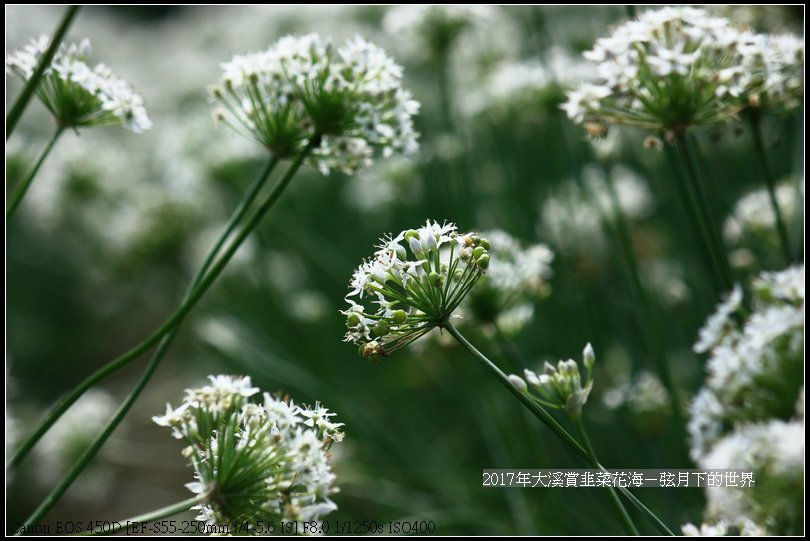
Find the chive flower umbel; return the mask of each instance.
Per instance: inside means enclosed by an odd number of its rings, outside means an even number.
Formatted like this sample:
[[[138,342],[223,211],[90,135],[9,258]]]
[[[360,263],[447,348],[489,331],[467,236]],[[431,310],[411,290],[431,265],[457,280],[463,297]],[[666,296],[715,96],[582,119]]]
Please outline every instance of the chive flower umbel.
[[[460,234],[454,224],[447,223],[441,224],[429,220],[420,229],[404,231],[393,237],[385,237],[372,257],[360,265],[352,277],[349,293],[346,298],[350,308],[340,312],[346,316],[347,333],[344,340],[358,344],[360,355],[379,360],[437,327],[443,326],[467,294],[486,271],[490,262],[490,242],[474,233]]]
[[[85,39],[77,44],[62,44],[34,90],[42,102],[51,113],[60,127],[76,129],[86,127],[120,125],[136,133],[140,133],[150,128],[152,124],[145,108],[143,99],[128,82],[118,77],[103,63],[91,68],[86,62],[91,50],[90,41]],[[21,49],[10,53],[6,59],[6,71],[26,81],[30,78],[50,44],[50,36],[44,35],[34,39]]]
[[[315,34],[283,37],[266,51],[235,56],[222,65],[223,73],[220,83],[212,89],[212,95],[225,107],[215,115],[238,132],[258,142],[278,158],[292,157],[308,145],[314,147],[309,160],[325,174],[336,169],[348,174],[371,165],[375,152],[387,157],[395,153],[412,154],[419,148],[412,118],[418,111],[419,105],[401,85],[402,69],[382,49],[358,36],[338,48]]]
[[[165,415],[152,418],[158,425],[170,427],[175,438],[183,440],[189,445],[182,451],[194,467],[196,482],[186,485],[193,493],[206,496],[198,507],[200,514],[197,518],[209,524],[246,523],[251,527],[274,520],[312,521],[318,519],[337,508],[329,497],[336,492],[329,451],[332,443],[342,441],[341,424],[329,420],[334,414],[318,404],[313,408],[295,405],[291,400],[280,399],[265,392],[261,404],[249,401],[260,389],[252,387],[250,377],[209,376],[211,384],[200,388],[187,390],[182,404],[174,410],[169,404]]]

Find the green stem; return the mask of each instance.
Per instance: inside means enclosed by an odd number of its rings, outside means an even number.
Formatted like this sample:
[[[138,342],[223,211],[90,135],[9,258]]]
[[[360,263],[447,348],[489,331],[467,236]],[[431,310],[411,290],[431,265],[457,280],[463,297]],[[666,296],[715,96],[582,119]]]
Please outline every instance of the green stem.
[[[765,149],[761,129],[761,122],[759,118],[755,117],[751,117],[751,128],[755,149],[761,166],[768,191],[771,206],[775,217],[777,230],[780,240],[786,264],[790,264],[793,259],[791,252],[788,230],[776,195],[776,179]]]
[[[710,260],[713,273],[717,279],[718,288],[720,292],[730,291],[733,287],[733,282],[725,248],[711,217],[703,192],[701,175],[692,146],[684,134],[676,139],[674,146],[680,162],[682,175],[679,175],[682,185],[681,194],[692,218]]]
[[[81,6],[75,5],[70,5],[66,11],[58,27],[48,48],[41,58],[39,64],[26,83],[22,91],[11,108],[6,119],[6,141],[10,137],[29,102],[36,90],[37,86],[45,71],[49,66],[72,22],[79,10]]]
[[[44,149],[39,156],[33,167],[29,172],[24,179],[16,189],[11,197],[6,213],[6,221],[8,225],[39,170],[59,138],[64,131],[64,127],[58,126]]]
[[[312,141],[293,162],[285,174],[279,181],[262,205],[242,229],[226,251],[180,307],[152,334],[136,346],[99,369],[81,383],[53,409],[35,431],[21,446],[11,459],[10,466],[15,467],[37,442],[69,407],[87,390],[106,377],[134,360],[154,346],[185,317],[202,297],[207,290],[219,276],[244,240],[256,226],[263,216],[281,195],[313,147],[316,137]],[[264,175],[270,167],[270,160],[265,166]]]
[[[515,388],[509,380],[506,374],[502,371],[483,354],[464,338],[449,321],[442,326],[464,347],[503,385],[519,400],[542,422],[581,456],[587,460],[589,456],[585,449],[544,409],[537,404],[529,397]]]
[[[173,329],[164,336],[142,375],[133,389],[102,431],[85,451],[62,480],[35,512],[28,523],[36,523],[63,495],[95,456],[126,415],[150,380],[180,329],[182,318]],[[189,285],[183,299],[183,304],[187,301],[200,283],[228,238],[245,215],[278,162],[277,158],[271,157],[256,178],[246,194],[231,216],[223,232],[207,254],[206,258]]]
[[[93,531],[85,535],[108,535],[120,532],[123,529],[127,529],[127,526],[134,523],[146,523],[151,522],[189,510],[194,506],[198,504],[205,503],[208,497],[208,494],[202,494],[195,497],[161,508],[157,510],[121,521],[115,521],[111,528],[98,531]]]
[[[475,358],[533,414],[567,444],[593,468],[604,470],[606,469],[588,453],[547,411],[535,402],[532,398],[516,389],[511,383],[506,375],[483,354],[464,338],[450,322],[446,321],[442,326]],[[656,527],[663,535],[675,535],[656,516],[625,487],[618,488]]]
[[[619,237],[619,247],[623,252],[631,283],[639,299],[637,317],[640,317],[639,325],[643,328],[647,328],[650,335],[651,348],[658,372],[672,399],[673,415],[677,425],[677,431],[682,442],[685,435],[684,429],[685,425],[682,406],[677,388],[673,379],[669,359],[657,323],[658,319],[653,312],[653,305],[641,279],[639,267],[632,241],[629,228],[622,209],[616,188],[608,171],[604,172],[616,225],[617,236]]]
[[[610,486],[609,494],[612,504],[621,518],[624,527],[631,535],[638,536],[640,534],[632,519],[619,498],[614,488]],[[574,423],[581,437],[587,451],[593,461],[598,463],[598,459],[586,431],[580,414],[573,417]]]

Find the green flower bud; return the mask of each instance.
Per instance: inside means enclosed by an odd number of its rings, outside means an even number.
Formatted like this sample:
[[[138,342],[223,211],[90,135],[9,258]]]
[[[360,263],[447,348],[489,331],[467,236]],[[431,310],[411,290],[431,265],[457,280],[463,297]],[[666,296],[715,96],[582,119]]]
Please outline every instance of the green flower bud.
[[[388,323],[384,320],[379,320],[372,330],[376,335],[381,337],[387,335],[389,331]]]
[[[481,246],[487,250],[489,250],[491,249],[491,245],[489,241],[485,238],[480,238]]]
[[[473,250],[472,254],[475,259],[479,259],[481,257],[486,253],[486,249],[482,246],[478,246],[473,249]]]
[[[435,271],[430,273],[428,278],[431,286],[437,287],[440,285],[441,281],[441,276],[437,273]]]
[[[407,314],[404,310],[396,310],[392,312],[392,318],[395,324],[400,325],[404,323],[407,319]]]
[[[489,265],[490,258],[486,253],[479,258],[477,260],[478,267],[483,270],[487,269]]]
[[[359,315],[356,313],[350,313],[347,317],[347,325],[350,327],[354,327],[358,325],[359,325],[361,320]]]

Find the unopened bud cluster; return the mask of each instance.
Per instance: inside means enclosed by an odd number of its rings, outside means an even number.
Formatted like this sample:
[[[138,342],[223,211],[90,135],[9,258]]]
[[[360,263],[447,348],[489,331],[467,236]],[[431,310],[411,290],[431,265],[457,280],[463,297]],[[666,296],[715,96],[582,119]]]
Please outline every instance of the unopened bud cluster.
[[[556,366],[546,362],[542,374],[526,369],[524,373],[524,378],[514,375],[508,376],[514,387],[524,393],[530,393],[533,398],[545,406],[564,410],[573,417],[579,417],[591,391],[593,383],[593,366],[595,362],[595,356],[593,348],[589,342],[583,350],[583,363],[586,370],[586,376],[583,380],[578,363],[573,360],[559,361]]]

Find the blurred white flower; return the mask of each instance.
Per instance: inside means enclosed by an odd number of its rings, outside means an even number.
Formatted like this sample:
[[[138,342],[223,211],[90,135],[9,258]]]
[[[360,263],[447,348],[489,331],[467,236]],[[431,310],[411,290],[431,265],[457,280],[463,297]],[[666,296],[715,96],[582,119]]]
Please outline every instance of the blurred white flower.
[[[491,261],[489,271],[477,287],[472,290],[465,305],[469,314],[482,323],[495,324],[500,331],[515,334],[534,316],[533,302],[546,296],[550,293],[550,286],[548,282],[552,276],[551,264],[554,258],[553,252],[544,244],[523,245],[516,239],[502,230],[483,231],[481,235],[489,241]]]
[[[610,409],[617,409],[625,406],[633,413],[637,415],[644,415],[654,413],[669,412],[671,400],[668,391],[656,375],[648,371],[639,371],[630,381],[626,380],[606,390],[602,398],[603,403]]]
[[[757,524],[764,524],[770,533],[787,534],[800,532],[803,521],[802,501],[804,437],[802,376],[804,367],[804,266],[796,266],[780,272],[762,273],[752,284],[752,311],[748,315],[741,310],[742,292],[738,287],[718,308],[702,331],[696,350],[708,350],[707,379],[691,405],[688,429],[691,440],[691,456],[701,468],[750,469],[757,472],[756,487],[750,490],[710,489],[707,517],[732,520],[742,515],[751,517]]]
[[[151,128],[151,122],[146,111],[143,98],[124,80],[114,75],[106,65],[98,64],[92,69],[86,62],[90,52],[90,41],[86,39],[77,44],[61,44],[49,67],[45,71],[36,88],[36,93],[62,128],[75,128],[112,125],[122,125],[137,134]],[[42,35],[21,49],[9,54],[6,59],[6,71],[26,81],[30,78],[50,44],[50,36]]]
[[[724,223],[723,234],[728,244],[738,250],[748,250],[763,251],[767,254],[778,254],[781,258],[780,243],[776,227],[776,220],[768,191],[764,188],[747,193],[737,201],[731,213]],[[788,230],[792,230],[802,218],[801,200],[804,195],[804,180],[802,179],[797,188],[794,180],[787,179],[777,184],[775,192],[777,203]],[[741,260],[739,264],[746,264],[747,260]]]
[[[41,442],[33,449],[37,462],[36,477],[45,486],[51,485],[61,479],[97,437],[112,415],[116,406],[112,396],[105,391],[98,389],[91,389],[83,395],[42,438]],[[102,496],[112,480],[107,464],[102,460],[96,460],[91,465],[86,474],[79,478],[77,489],[70,493],[77,497],[92,500]]]
[[[369,166],[376,151],[387,158],[395,153],[413,154],[418,146],[412,119],[420,106],[401,85],[402,69],[379,48],[358,35],[337,49],[314,33],[300,37],[286,36],[263,52],[235,56],[222,65],[223,73],[220,84],[212,89],[212,95],[226,107],[216,115],[239,132],[257,141],[278,158],[292,157],[309,144],[314,148],[310,159],[325,175],[334,170],[351,173]]]

